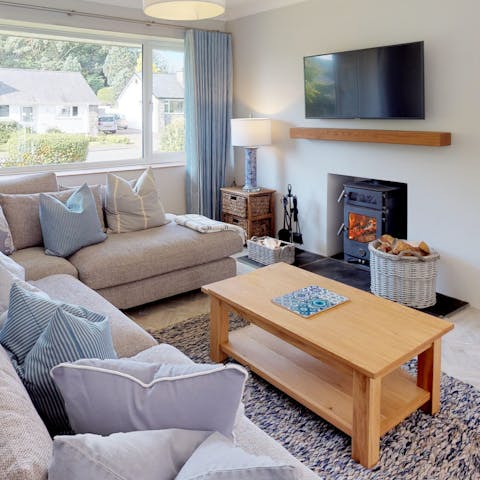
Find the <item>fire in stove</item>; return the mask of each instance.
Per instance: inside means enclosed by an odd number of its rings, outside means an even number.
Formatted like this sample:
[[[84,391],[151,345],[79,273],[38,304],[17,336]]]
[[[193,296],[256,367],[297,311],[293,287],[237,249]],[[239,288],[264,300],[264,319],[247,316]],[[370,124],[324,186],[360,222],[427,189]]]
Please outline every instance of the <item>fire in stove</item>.
[[[356,213],[349,212],[348,229],[348,236],[349,240],[353,240],[358,242],[365,243],[371,242],[377,238],[377,222],[376,218],[365,215],[356,214]]]

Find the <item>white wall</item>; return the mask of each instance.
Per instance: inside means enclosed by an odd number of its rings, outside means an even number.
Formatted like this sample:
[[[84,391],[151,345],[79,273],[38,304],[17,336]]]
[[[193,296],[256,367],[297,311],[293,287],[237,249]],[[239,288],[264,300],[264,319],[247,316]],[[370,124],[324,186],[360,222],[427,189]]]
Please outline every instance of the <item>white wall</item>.
[[[162,166],[164,167],[154,168],[155,179],[159,189],[159,196],[164,206],[166,212],[177,214],[182,214],[186,213],[185,174],[185,166],[174,166],[170,167]],[[59,183],[66,186],[78,186],[85,182],[91,185],[106,183],[106,173],[93,173],[71,174],[67,172],[57,172]],[[144,168],[134,169],[115,172],[113,173],[129,180],[138,178],[144,169]]]
[[[425,240],[441,253],[441,261],[438,290],[480,306],[480,202],[478,198],[480,175],[480,137],[478,129],[480,100],[480,56],[478,52],[480,4],[477,0],[440,1],[436,0],[344,0],[328,1],[312,0],[292,6],[227,23],[227,30],[233,33],[234,57],[234,116],[241,117],[252,113],[274,118],[274,146],[258,149],[259,184],[285,193],[287,183],[291,183],[298,197],[306,249],[329,254],[332,226],[327,223],[329,194],[328,173],[405,182],[408,186],[408,230],[410,239]],[[303,56],[414,41],[425,40],[426,116],[425,121],[347,120],[304,120]],[[452,146],[439,148],[429,147],[295,140],[289,140],[289,129],[294,126],[452,131]],[[236,152],[236,183],[243,183],[242,152]],[[282,213],[277,209],[277,228],[280,223]]]

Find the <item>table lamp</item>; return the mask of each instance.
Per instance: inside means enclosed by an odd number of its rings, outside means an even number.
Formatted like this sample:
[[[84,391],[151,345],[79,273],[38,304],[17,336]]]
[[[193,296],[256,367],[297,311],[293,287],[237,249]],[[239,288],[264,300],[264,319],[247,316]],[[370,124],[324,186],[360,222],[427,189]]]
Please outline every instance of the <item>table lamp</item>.
[[[271,144],[271,120],[266,118],[240,118],[231,120],[231,130],[232,146],[240,146],[245,148],[245,183],[243,190],[249,192],[257,192],[261,190],[257,185],[257,175],[256,159],[257,149],[259,146]]]

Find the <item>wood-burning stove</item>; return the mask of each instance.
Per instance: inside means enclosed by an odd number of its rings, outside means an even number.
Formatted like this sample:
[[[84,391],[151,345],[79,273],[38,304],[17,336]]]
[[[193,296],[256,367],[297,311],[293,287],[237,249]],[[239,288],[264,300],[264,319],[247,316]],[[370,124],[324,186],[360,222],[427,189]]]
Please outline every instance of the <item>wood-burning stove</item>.
[[[345,260],[351,263],[369,264],[369,258],[368,243],[386,233],[398,238],[407,238],[407,195],[406,184],[402,184],[390,182],[383,182],[375,180],[362,181],[345,183],[343,192],[339,198],[339,202],[344,201],[344,220],[339,230],[338,235],[343,233],[344,255]]]

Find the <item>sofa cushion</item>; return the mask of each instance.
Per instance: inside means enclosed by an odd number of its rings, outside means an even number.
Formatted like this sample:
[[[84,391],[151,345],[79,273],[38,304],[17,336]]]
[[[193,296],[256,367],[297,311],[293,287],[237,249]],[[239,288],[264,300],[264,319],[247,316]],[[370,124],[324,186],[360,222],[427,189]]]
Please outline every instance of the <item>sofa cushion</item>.
[[[51,321],[59,307],[70,314],[83,318],[102,320],[106,317],[102,314],[95,314],[85,307],[63,303],[45,296],[45,292],[38,293],[24,288],[18,283],[14,283],[11,288],[7,319],[0,333],[0,344],[10,352],[12,360],[17,368],[17,372],[22,376],[23,372],[23,366],[27,356]]]
[[[121,480],[171,480],[175,478],[183,465],[202,442],[211,433],[176,429],[143,431],[123,433],[115,433],[107,437],[91,434],[81,434],[73,436],[57,436],[54,440],[54,449],[52,462],[49,468],[49,480]]]
[[[77,278],[78,276],[78,271],[69,261],[63,258],[46,255],[43,247],[31,247],[14,252],[10,257],[25,268],[25,279],[29,281],[37,280],[50,275],[61,274],[70,275]]]
[[[229,256],[242,250],[243,246],[240,237],[235,233],[230,231],[202,234],[171,222],[160,227],[140,231],[109,235],[105,242],[84,248],[69,258],[70,262],[78,269],[80,280],[94,289],[100,289],[136,281],[156,276],[173,271],[211,262]]]
[[[43,243],[39,212],[40,193],[28,194],[6,194],[0,193],[0,203],[9,226],[13,240],[15,250],[36,246],[41,246]],[[100,185],[96,188],[92,186],[92,191],[95,201],[99,218],[103,223],[103,212],[101,207],[102,203]],[[51,192],[45,191],[64,203],[75,190],[73,189],[59,192],[55,191]]]
[[[65,402],[65,407],[73,429],[77,433],[92,433],[107,435],[116,432],[121,432],[175,428],[211,431],[218,431],[229,438],[233,438],[233,429],[240,404],[247,375],[246,371],[238,365],[147,363],[130,359],[108,360],[85,359],[70,363],[62,363],[52,368],[51,374]]]
[[[40,194],[39,215],[46,254],[54,256],[67,257],[79,250],[80,248],[102,242],[106,239],[106,235],[103,231],[98,214],[96,210],[95,200],[91,191],[86,183],[73,192],[65,203],[48,194]]]
[[[160,200],[156,183],[152,168],[148,167],[142,174],[133,186],[126,180],[114,174],[107,174],[107,182],[105,210],[108,226],[108,231],[114,233],[122,233],[142,230],[163,225],[169,221],[166,218],[163,206]]]
[[[1,207],[0,208],[0,251],[1,253],[9,255],[13,253],[15,249],[14,246],[11,231],[6,218]]]
[[[299,473],[294,466],[284,462],[280,463],[266,456],[253,455],[236,446],[228,439],[216,431],[208,437],[193,453],[176,476],[176,480],[246,480],[250,479],[261,480],[299,480]]]
[[[106,315],[109,319],[114,346],[119,357],[129,357],[138,353],[150,347],[158,344],[155,339],[144,330],[102,297],[98,294],[76,279],[68,275],[53,275],[31,283],[45,292],[52,298],[65,303],[76,303],[82,305],[87,305],[90,310]]]
[[[12,480],[46,480],[48,466],[52,453],[52,440],[46,428],[33,405],[25,388],[16,373],[9,359],[7,352],[0,345],[0,474],[1,478]]]
[[[23,380],[34,404],[52,435],[71,432],[69,421],[65,409],[62,397],[50,375],[50,369],[63,362],[70,362],[85,358],[97,358],[101,359],[117,357],[113,344],[108,319],[103,315],[87,310],[78,315],[67,312],[63,305],[57,307],[50,321],[25,359]]]
[[[12,260],[11,258],[0,253],[0,314],[6,313],[8,309],[10,300],[10,292],[11,288],[14,283],[21,286],[25,290],[36,292],[48,299],[48,295],[40,290],[36,287],[24,281],[25,277],[25,271],[23,267]],[[0,330],[2,329],[6,315],[4,320],[1,316],[0,319]]]
[[[9,177],[0,177],[0,192],[7,194],[25,194],[45,192],[54,192],[58,190],[57,178],[54,172],[44,172],[44,173],[21,175],[17,175]]]

